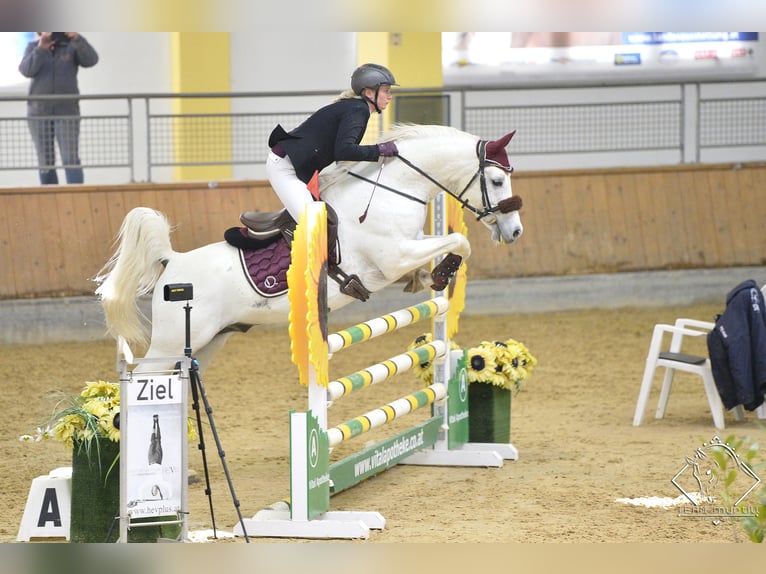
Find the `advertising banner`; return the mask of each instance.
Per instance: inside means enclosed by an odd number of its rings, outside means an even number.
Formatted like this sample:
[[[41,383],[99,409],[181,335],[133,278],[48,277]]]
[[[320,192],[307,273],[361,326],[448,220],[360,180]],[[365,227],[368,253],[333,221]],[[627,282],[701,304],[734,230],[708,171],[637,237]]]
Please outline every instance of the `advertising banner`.
[[[552,83],[579,83],[613,81],[711,80],[756,75],[759,38],[758,32],[450,32],[442,34],[442,60],[445,86],[513,86]]]

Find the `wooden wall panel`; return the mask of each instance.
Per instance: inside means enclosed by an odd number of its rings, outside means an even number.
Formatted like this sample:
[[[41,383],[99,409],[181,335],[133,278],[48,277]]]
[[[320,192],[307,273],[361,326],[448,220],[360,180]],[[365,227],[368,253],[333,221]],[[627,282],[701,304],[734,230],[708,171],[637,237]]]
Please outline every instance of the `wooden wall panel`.
[[[635,248],[636,243],[640,243],[640,239],[636,235],[641,231],[632,223],[636,213],[627,211],[625,200],[624,186],[621,178],[613,174],[605,174],[604,179],[604,190],[607,212],[611,221],[611,236],[613,260],[612,264],[616,272],[625,268],[639,251]]]
[[[46,245],[59,239],[55,237],[47,237],[45,233],[46,228],[40,224],[43,214],[40,209],[40,199],[43,194],[29,194],[19,206],[19,218],[21,222],[20,240],[16,244],[16,250],[13,255],[15,264],[21,263],[26,272],[17,276],[17,283],[23,291],[33,293],[40,289],[54,289],[48,281]]]
[[[723,180],[723,176],[719,170],[712,170],[707,173],[710,192],[710,209],[715,228],[718,235],[716,239],[719,249],[719,264],[724,261],[735,261],[736,256],[733,242],[731,225],[729,219],[729,210],[737,209],[735,198],[736,190],[727,192]]]
[[[17,270],[22,267],[19,263],[19,259],[24,255],[18,244],[31,240],[31,235],[23,229],[23,217],[20,213],[21,203],[11,196],[0,196],[0,207],[2,207],[2,216],[5,221],[5,232],[8,234],[3,236],[3,240],[0,246],[2,253],[0,260],[8,262],[8,266],[3,268],[1,276],[3,285],[0,291],[4,297],[8,298],[24,292],[24,286],[19,284],[19,274]]]
[[[0,278],[0,298],[6,298],[15,297],[18,291],[15,281],[15,276],[14,269],[15,265],[14,256],[14,246],[13,242],[15,233],[10,206],[11,201],[6,197],[0,195]]]
[[[593,227],[593,239],[597,247],[596,257],[604,265],[611,268],[615,267],[616,257],[616,243],[614,239],[614,229],[620,225],[618,218],[612,218],[606,189],[605,176],[601,174],[588,179],[587,194],[592,199],[592,221],[596,223]]]
[[[81,231],[75,220],[75,208],[72,194],[54,194],[55,204],[54,210],[49,213],[47,217],[54,221],[61,233],[59,263],[55,268],[59,270],[59,285],[62,290],[73,290],[77,284],[76,278],[82,273],[81,266],[85,260],[81,253],[80,246],[82,240],[80,235]],[[92,238],[85,238],[93,243]]]
[[[491,242],[489,231],[469,213],[465,217],[473,252],[468,262],[469,279],[496,278],[766,264],[766,238],[763,232],[766,210],[763,191],[766,187],[766,164],[748,164],[741,166],[679,166],[667,168],[513,174],[513,192],[523,197],[522,221],[526,230],[516,245],[496,245]],[[250,182],[222,182],[212,189],[205,182],[181,184],[137,184],[121,186],[56,186],[0,190],[0,299],[91,294],[95,286],[91,280],[112,254],[114,240],[125,214],[135,206],[148,206],[164,212],[174,229],[170,240],[175,251],[187,251],[222,239],[225,229],[238,225],[241,211],[272,211],[282,207],[266,181]]]
[[[628,232],[628,258],[622,270],[634,270],[638,268],[646,268],[649,264],[647,251],[645,247],[647,240],[646,236],[651,233],[651,228],[644,225],[635,185],[635,179],[633,173],[615,174],[621,183],[625,219]]]
[[[752,170],[744,170],[740,177],[739,194],[739,199],[741,207],[741,217],[738,222],[747,244],[747,252],[750,259],[758,256],[758,251],[763,243],[765,223],[759,216],[759,211],[753,208],[753,203],[764,202],[764,194],[762,190],[759,194],[758,189],[764,190],[763,181],[759,179],[758,174]]]
[[[702,250],[705,266],[709,266],[716,267],[721,265],[720,244],[719,236],[714,219],[713,210],[714,203],[711,198],[711,193],[708,175],[705,171],[696,171],[691,174],[699,209],[699,228],[701,243],[697,247]]]
[[[705,267],[705,254],[706,250],[704,245],[705,231],[703,225],[703,215],[706,206],[700,204],[699,198],[700,194],[694,183],[693,178],[689,176],[683,177],[679,175],[678,182],[678,193],[682,206],[678,221],[679,226],[683,225],[683,242],[686,247],[686,252],[682,262],[692,267]]]

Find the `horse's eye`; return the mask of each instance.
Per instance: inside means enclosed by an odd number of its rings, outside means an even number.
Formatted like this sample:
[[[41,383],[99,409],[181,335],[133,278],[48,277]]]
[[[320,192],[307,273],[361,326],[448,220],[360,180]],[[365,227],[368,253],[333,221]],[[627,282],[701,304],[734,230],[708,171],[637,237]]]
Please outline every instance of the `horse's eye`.
[[[497,179],[492,179],[492,184],[497,187],[502,187],[504,183],[505,179],[504,178],[501,178]]]

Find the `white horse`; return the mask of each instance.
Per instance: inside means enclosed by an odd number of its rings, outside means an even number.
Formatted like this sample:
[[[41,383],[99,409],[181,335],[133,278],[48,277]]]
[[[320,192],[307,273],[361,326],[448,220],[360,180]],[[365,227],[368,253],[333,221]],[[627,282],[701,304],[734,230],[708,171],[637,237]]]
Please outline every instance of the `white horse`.
[[[372,294],[447,252],[466,258],[472,253],[468,239],[458,232],[442,236],[423,235],[428,203],[444,190],[454,196],[489,228],[494,242],[511,244],[521,235],[520,198],[512,195],[508,158],[504,148],[514,133],[492,143],[450,127],[403,125],[392,128],[383,139],[396,141],[400,156],[372,162],[344,162],[329,167],[320,174],[321,198],[338,213],[338,236],[344,272],[356,275]],[[144,357],[181,357],[184,349],[185,318],[178,305],[164,300],[165,285],[192,283],[194,318],[191,322],[190,343],[202,370],[233,332],[244,332],[254,325],[287,323],[289,308],[288,296],[263,297],[256,293],[242,269],[239,250],[223,241],[185,252],[174,252],[170,240],[170,227],[164,215],[152,209],[139,207],[128,212],[119,231],[117,250],[96,277],[97,294],[103,306],[108,332],[116,338],[119,334],[135,349],[147,349]],[[355,299],[340,292],[337,283],[328,280],[328,308],[333,311]],[[137,306],[138,297],[153,291],[150,339],[147,320]]]

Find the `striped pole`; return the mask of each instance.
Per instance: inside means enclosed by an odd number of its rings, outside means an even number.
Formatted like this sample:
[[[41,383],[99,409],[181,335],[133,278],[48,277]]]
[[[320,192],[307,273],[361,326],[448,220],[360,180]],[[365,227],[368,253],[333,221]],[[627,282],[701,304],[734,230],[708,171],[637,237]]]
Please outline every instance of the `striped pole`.
[[[445,314],[449,307],[449,301],[446,297],[440,296],[418,304],[367,321],[329,335],[328,340],[328,350],[330,354],[334,353],[342,349],[417,322],[427,318],[433,318]]]
[[[333,447],[342,442],[390,422],[398,418],[446,397],[446,387],[442,384],[434,384],[426,388],[396,400],[328,430],[327,432],[329,446]]]
[[[345,395],[359,390],[373,384],[381,382],[397,374],[411,369],[417,364],[422,364],[445,355],[447,347],[443,341],[433,341],[391,358],[336,380],[329,382],[327,390],[327,400],[335,400]]]

